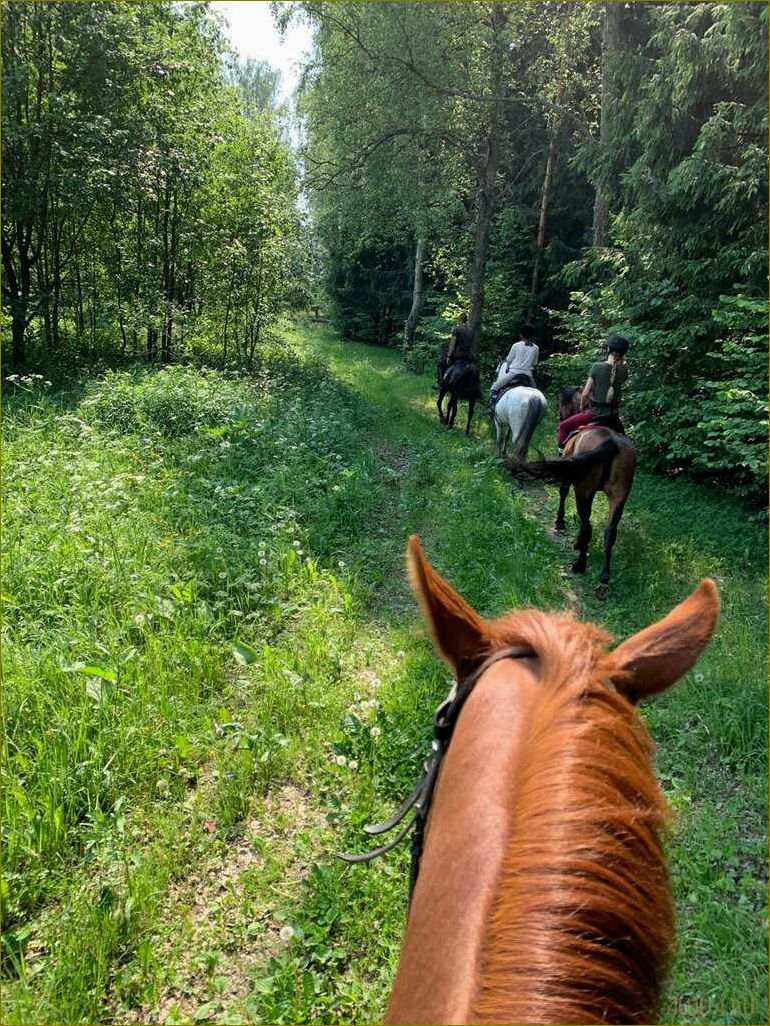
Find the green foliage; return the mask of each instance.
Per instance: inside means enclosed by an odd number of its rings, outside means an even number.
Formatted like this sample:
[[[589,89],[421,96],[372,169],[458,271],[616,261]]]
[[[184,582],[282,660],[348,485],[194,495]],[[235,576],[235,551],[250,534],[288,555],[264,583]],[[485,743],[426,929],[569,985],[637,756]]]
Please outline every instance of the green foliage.
[[[619,329],[632,340],[629,363],[632,375],[624,405],[645,462],[669,473],[687,472],[726,484],[764,505],[767,479],[767,258],[764,225],[767,219],[767,88],[766,7],[751,3],[652,6],[636,13],[636,45],[617,55],[612,71],[622,98],[614,111],[612,143],[624,167],[615,174],[614,248],[591,253],[562,272],[563,284],[572,289],[570,310],[555,314],[565,356],[549,361],[555,381],[581,383],[607,332]]]
[[[330,249],[329,308],[333,324],[346,337],[385,345],[401,327],[408,311],[410,300],[410,280],[408,270],[408,255],[404,250],[373,246],[356,253],[354,257],[343,262],[335,260],[335,252]]]
[[[279,311],[300,297],[304,258],[295,169],[279,112],[272,109],[277,74],[257,65],[230,63],[229,84],[222,63],[227,51],[216,22],[202,3],[164,3],[124,3],[19,5],[3,7],[3,308],[12,320],[11,362],[42,361],[66,352],[160,358],[166,362],[215,343],[220,361],[251,365]]]

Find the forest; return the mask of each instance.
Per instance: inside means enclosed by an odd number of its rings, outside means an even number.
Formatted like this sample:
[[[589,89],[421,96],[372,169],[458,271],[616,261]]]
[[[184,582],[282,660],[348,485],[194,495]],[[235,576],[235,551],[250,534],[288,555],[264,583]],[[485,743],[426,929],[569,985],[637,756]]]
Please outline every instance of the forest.
[[[628,406],[647,465],[728,485],[761,502],[766,478],[767,7],[760,3],[278,4],[279,20],[309,19],[315,29],[315,50],[303,74],[298,100],[301,145],[292,151],[268,66],[226,57],[226,43],[205,5],[11,3],[3,14],[3,305],[6,363],[16,368],[69,358],[201,360],[249,367],[281,310],[320,307],[345,336],[403,349],[407,367],[432,365],[459,309],[467,309],[485,371],[506,350],[524,318],[534,320],[545,356],[543,371],[554,386],[579,381],[609,329],[633,338],[634,383]]]
[[[22,2],[3,6],[2,219],[3,306],[7,363],[17,368],[53,361],[143,359],[168,363],[193,356],[248,367],[277,312],[301,299],[306,242],[298,202],[297,169],[276,102],[277,74],[263,64],[228,57],[221,30],[202,4]]]
[[[0,1021],[10,1023],[382,1023],[405,939],[410,862],[407,842],[368,866],[348,866],[337,857],[378,842],[361,828],[389,817],[413,787],[431,750],[431,723],[453,671],[438,658],[404,569],[405,540],[416,533],[430,562],[483,618],[534,608],[595,625],[613,647],[663,618],[707,577],[715,581],[722,612],[712,641],[677,686],[633,712],[655,743],[655,776],[670,814],[663,839],[677,917],[677,941],[660,996],[659,1021],[682,1024],[767,1022],[767,436],[768,12],[763,2],[299,2],[255,3],[287,45],[301,26],[311,40],[290,91],[282,43],[271,61],[248,55],[219,4],[187,0],[8,0],[2,3],[2,828]],[[611,332],[630,340],[622,416],[639,460],[615,549],[611,592],[593,588],[605,538],[604,497],[596,501],[589,579],[569,570],[579,510],[570,497],[567,537],[552,530],[558,490],[537,479],[513,479],[481,414],[467,437],[436,419],[436,360],[465,311],[485,396],[497,362],[530,324],[542,356],[535,373],[548,405],[533,436],[530,458],[555,457],[559,390],[583,383]]]

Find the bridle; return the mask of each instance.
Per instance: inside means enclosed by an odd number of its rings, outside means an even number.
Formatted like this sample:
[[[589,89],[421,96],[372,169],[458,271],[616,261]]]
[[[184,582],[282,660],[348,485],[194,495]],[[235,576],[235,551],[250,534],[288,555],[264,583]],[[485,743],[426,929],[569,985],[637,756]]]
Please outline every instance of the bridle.
[[[424,765],[423,772],[413,790],[392,816],[385,821],[364,825],[363,830],[369,835],[378,836],[389,832],[401,824],[413,808],[415,814],[401,826],[391,841],[364,854],[338,854],[340,859],[352,864],[367,863],[393,850],[413,829],[409,886],[410,903],[416,885],[424,846],[425,829],[439,768],[451,741],[457,721],[464,705],[482,674],[500,660],[532,657],[535,653],[525,646],[511,646],[493,653],[465,678],[454,683],[447,697],[436,710],[433,716],[433,737],[430,756]]]

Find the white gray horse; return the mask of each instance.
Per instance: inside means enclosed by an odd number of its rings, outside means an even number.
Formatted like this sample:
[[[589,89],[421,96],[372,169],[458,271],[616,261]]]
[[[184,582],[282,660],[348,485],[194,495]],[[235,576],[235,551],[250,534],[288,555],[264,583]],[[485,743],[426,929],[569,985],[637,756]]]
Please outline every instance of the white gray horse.
[[[513,439],[513,458],[518,461],[524,461],[535,429],[547,407],[545,396],[536,387],[518,386],[507,391],[497,403],[495,407],[494,418],[497,440],[497,452],[500,457],[505,455],[509,437]]]

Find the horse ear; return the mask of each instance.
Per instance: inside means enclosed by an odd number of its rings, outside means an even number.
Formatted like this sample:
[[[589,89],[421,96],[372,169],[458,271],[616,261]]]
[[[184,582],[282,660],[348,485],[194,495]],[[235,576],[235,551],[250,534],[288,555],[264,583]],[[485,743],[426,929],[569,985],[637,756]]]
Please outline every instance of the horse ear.
[[[613,653],[618,668],[625,675],[617,683],[618,690],[634,703],[642,699],[663,691],[677,681],[694,666],[712,636],[719,615],[719,597],[715,583],[710,579],[704,579],[693,593],[661,620],[623,642]]]
[[[407,545],[407,567],[411,583],[440,654],[453,668],[458,680],[472,669],[487,641],[488,635],[486,622],[473,609],[432,567],[426,559],[418,535],[411,535]]]

